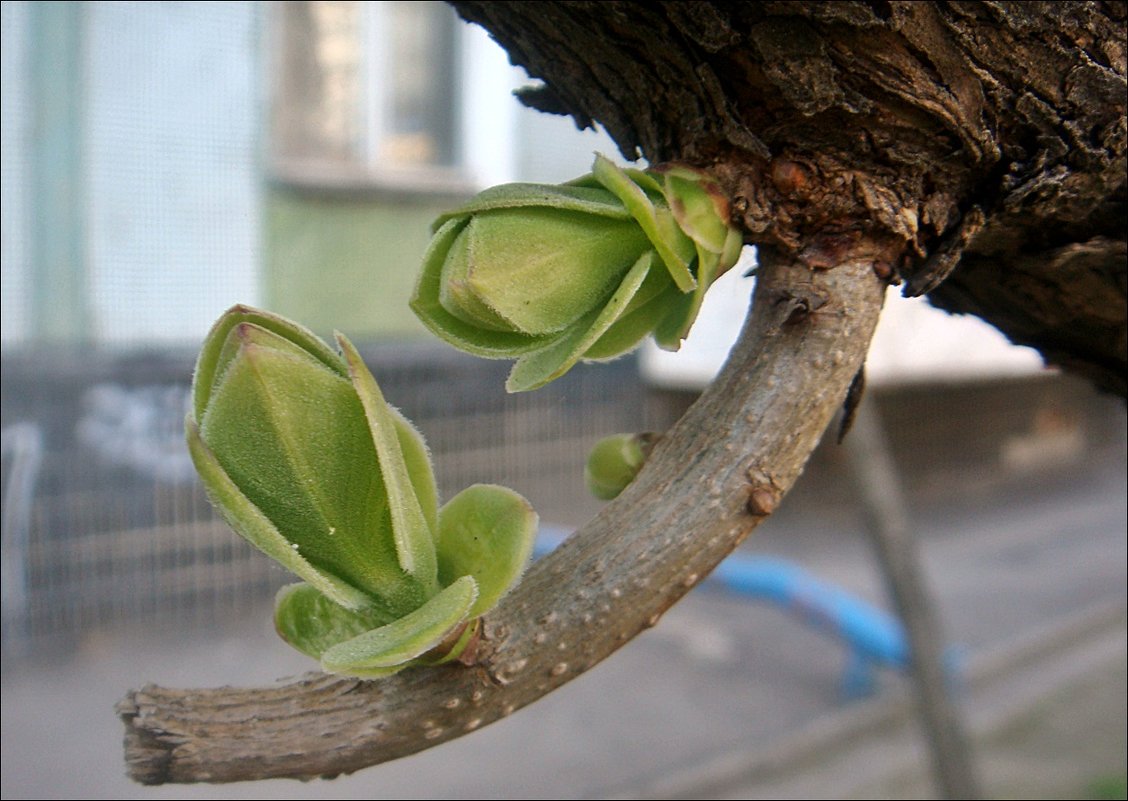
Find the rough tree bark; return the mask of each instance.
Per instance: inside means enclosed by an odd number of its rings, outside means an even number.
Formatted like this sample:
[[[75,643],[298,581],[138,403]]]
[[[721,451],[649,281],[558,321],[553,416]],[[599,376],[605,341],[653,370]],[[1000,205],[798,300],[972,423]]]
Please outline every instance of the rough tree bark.
[[[750,321],[723,374],[659,447],[634,485],[554,554],[538,563],[489,619],[478,667],[417,670],[369,683],[318,676],[271,689],[185,691],[146,687],[122,701],[127,758],[134,779],[149,783],[334,775],[414,752],[478,728],[536,699],[598,662],[655,620],[742,540],[794,481],[862,361],[887,280],[903,279],[906,290],[951,311],[977,314],[1054,363],[1087,376],[1099,387],[1128,397],[1126,377],[1125,3],[724,2],[455,2],[463,17],[481,24],[543,85],[522,94],[533,107],[603,124],[626,155],[656,162],[680,160],[711,168],[731,198],[734,218],[760,248],[763,269]]]
[[[774,244],[800,254],[814,267],[833,263],[837,247],[863,230],[878,231],[905,246],[896,265],[912,294],[930,290],[932,303],[954,312],[975,314],[996,325],[1016,343],[1037,347],[1049,362],[1083,374],[1105,389],[1126,395],[1126,245],[1125,2],[867,2],[675,2],[453,3],[465,18],[483,25],[544,87],[524,92],[523,101],[542,110],[571,114],[580,126],[601,122],[628,158],[713,164],[721,170],[751,241]],[[934,278],[955,267],[946,281],[933,289]]]

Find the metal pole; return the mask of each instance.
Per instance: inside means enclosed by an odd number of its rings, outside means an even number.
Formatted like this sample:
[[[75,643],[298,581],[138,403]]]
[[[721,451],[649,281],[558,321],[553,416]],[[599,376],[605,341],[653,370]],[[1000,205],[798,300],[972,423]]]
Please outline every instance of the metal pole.
[[[922,575],[918,546],[909,524],[904,494],[872,396],[858,408],[853,427],[845,442],[854,477],[863,500],[870,531],[888,587],[905,628],[911,650],[913,684],[920,717],[928,739],[936,780],[944,797],[954,799],[982,798],[961,711],[953,698],[943,665],[943,642],[932,603]]]

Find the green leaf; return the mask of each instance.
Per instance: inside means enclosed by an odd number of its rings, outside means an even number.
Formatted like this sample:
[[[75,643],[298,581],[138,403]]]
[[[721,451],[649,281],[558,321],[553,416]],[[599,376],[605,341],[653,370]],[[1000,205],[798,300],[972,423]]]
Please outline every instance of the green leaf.
[[[407,418],[394,407],[389,405],[388,410],[394,420],[408,474],[412,482],[414,493],[418,500],[430,531],[434,535],[437,531],[438,491],[429,450],[422,435]]]
[[[558,185],[547,185],[524,183],[513,183],[496,186],[485,190],[463,206],[439,216],[431,228],[436,232],[450,221],[460,219],[472,214],[501,209],[520,209],[534,207],[571,211],[621,220],[631,220],[631,215],[614,194],[595,181],[578,181],[570,184]]]
[[[617,196],[645,233],[680,290],[686,292],[693,289],[696,282],[689,268],[689,261],[692,256],[692,243],[677,227],[668,210],[662,216],[643,189],[630,178],[628,174],[601,155],[597,155],[593,168],[593,174],[606,188]]]
[[[666,319],[674,308],[688,296],[678,292],[675,286],[671,283],[666,292],[635,311],[628,311],[585,352],[584,360],[597,361],[614,359],[633,349],[649,334],[654,333],[659,321]]]
[[[196,364],[193,382],[193,411],[197,420],[201,419],[208,400],[216,382],[227,365],[220,361],[220,354],[225,347],[231,330],[244,323],[251,323],[296,344],[330,369],[345,377],[345,369],[339,357],[335,354],[315,335],[307,329],[282,317],[243,305],[235,305],[221,316],[209,332]]]
[[[411,661],[437,646],[461,624],[466,620],[477,595],[477,587],[472,577],[463,576],[416,610],[392,622],[332,646],[322,654],[321,665],[327,672],[369,678],[386,675],[404,667]]]
[[[321,571],[307,561],[252,502],[246,498],[228,476],[211,451],[202,441],[196,423],[189,417],[186,421],[186,436],[190,454],[210,498],[233,529],[264,553],[343,607],[358,609],[368,606],[371,602],[366,594],[333,575]]]
[[[727,205],[703,185],[699,176],[693,172],[671,170],[665,174],[665,193],[671,209],[680,228],[699,245],[715,255],[723,252],[730,229],[727,218]]]
[[[532,336],[558,333],[604,302],[642,253],[649,251],[649,242],[640,227],[631,220],[616,220],[564,210],[537,207],[476,215],[467,226],[461,246],[466,249],[468,265],[467,283],[476,298],[512,328]],[[453,250],[449,262],[459,263]]]
[[[686,332],[695,320],[697,299],[695,293],[688,293],[680,296],[669,306],[663,319],[654,329],[654,340],[661,349],[669,351],[679,351]]]
[[[437,590],[432,571],[430,583],[405,574],[398,563],[393,518],[373,439],[360,398],[350,382],[290,341],[257,326],[245,322],[230,330],[224,350],[232,352],[221,380],[216,384],[199,425],[199,435],[231,482],[312,566],[403,612],[416,607]]]
[[[565,373],[581,359],[589,347],[599,340],[614,323],[629,303],[645,279],[654,261],[654,253],[648,250],[639,259],[608,301],[601,307],[596,309],[571,328],[561,340],[536,352],[525,355],[518,359],[507,380],[506,387],[509,392],[525,391],[541,387]]]
[[[719,256],[697,244],[698,257],[697,262],[699,284],[693,292],[683,295],[681,300],[655,328],[654,335],[656,343],[664,349],[674,351],[678,350],[696,319],[704,300],[705,294],[718,277]]]
[[[530,559],[538,525],[538,516],[527,501],[519,494],[508,488],[494,485],[475,485],[463,490],[440,509],[439,535],[437,545],[440,583],[451,584],[463,576],[471,576],[478,585],[479,595],[469,613],[469,617],[476,617],[491,609],[518,579]]]
[[[436,565],[434,547],[434,536],[416,493],[401,446],[399,426],[376,382],[353,345],[344,335],[337,333],[336,338],[348,366],[353,387],[360,401],[374,445],[391,515],[392,533],[400,567],[422,584],[428,596],[437,591]],[[428,475],[420,478],[427,484],[434,485],[429,459],[421,464],[413,457],[413,466],[417,469],[424,469]]]
[[[470,219],[451,243],[442,266],[439,300],[446,312],[466,323],[489,332],[514,331],[514,326],[479,297],[472,282],[471,268],[472,264],[471,250],[472,232],[477,226],[477,217]],[[517,331],[523,334],[531,333],[527,331]]]
[[[411,665],[426,666],[437,666],[461,659],[464,653],[471,643],[480,638],[481,632],[481,618],[469,618],[466,624],[464,624],[454,643],[450,645],[450,637],[444,638],[443,642],[430,652],[421,656],[413,661]]]
[[[740,231],[734,228],[730,228],[720,257],[719,264],[718,276],[726,272],[739,261],[744,245],[743,236]]]
[[[590,492],[599,500],[611,500],[618,496],[635,477],[646,461],[647,452],[643,445],[643,436],[636,434],[619,434],[602,438],[592,449],[585,465],[585,482]]]
[[[371,608],[355,610],[345,609],[310,584],[300,583],[282,587],[276,595],[274,621],[277,633],[289,644],[306,655],[319,659],[326,650],[340,643],[387,624],[392,620],[387,614]]]
[[[581,359],[607,359],[631,350],[647,333],[654,333],[661,346],[677,350],[698,312],[706,289],[739,257],[742,235],[728,224],[728,204],[708,174],[688,167],[660,167],[652,170],[622,169],[598,154],[590,173],[558,187],[516,183],[487,190],[464,206],[440,217],[410,306],[432,332],[456,347],[481,357],[518,359],[506,386],[512,392],[534,389],[559,376]],[[662,264],[664,277],[651,268],[645,286],[622,293],[635,279],[625,277],[647,250]],[[690,297],[674,299],[670,287]],[[618,319],[601,313],[615,309]]]
[[[514,358],[543,347],[559,339],[560,335],[535,336],[509,331],[501,332],[486,330],[456,317],[445,308],[441,300],[444,263],[451,247],[466,223],[465,218],[447,221],[434,237],[425,255],[420,277],[409,305],[426,327],[441,339],[465,352],[485,358]]]
[[[654,328],[654,337],[657,344],[663,349],[677,351],[687,336],[700,311],[706,292],[719,277],[736,263],[744,244],[739,233],[731,229],[720,254],[713,253],[698,245],[698,270],[699,286],[692,292],[682,296],[681,301],[669,308],[664,319]]]
[[[666,317],[672,304],[683,296],[665,270],[651,269],[642,285],[618,318],[585,352],[583,359],[597,361],[617,357],[631,350]]]

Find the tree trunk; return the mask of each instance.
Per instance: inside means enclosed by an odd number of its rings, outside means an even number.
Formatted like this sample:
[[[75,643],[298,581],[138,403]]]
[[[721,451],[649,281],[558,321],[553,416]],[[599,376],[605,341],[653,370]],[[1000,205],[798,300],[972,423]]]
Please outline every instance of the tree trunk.
[[[838,250],[863,232],[901,244],[895,264],[909,294],[928,293],[933,304],[952,312],[978,314],[1019,344],[1035,346],[1049,362],[1084,375],[1105,390],[1128,396],[1126,193],[1125,2],[761,2],[599,2],[453,2],[463,18],[482,24],[542,86],[521,92],[521,99],[534,108],[572,115],[580,127],[601,122],[626,157],[707,165],[720,172],[750,242],[787,248],[815,268],[834,263]]]

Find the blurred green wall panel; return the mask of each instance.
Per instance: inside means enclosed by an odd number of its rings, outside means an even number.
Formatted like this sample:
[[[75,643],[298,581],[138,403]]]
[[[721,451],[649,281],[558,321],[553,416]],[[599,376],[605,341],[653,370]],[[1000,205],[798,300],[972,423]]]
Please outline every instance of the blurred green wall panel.
[[[355,339],[425,337],[425,330],[407,306],[430,234],[430,222],[459,200],[444,195],[415,198],[370,197],[316,192],[286,187],[271,187],[265,199],[264,265],[263,270],[264,292],[269,309],[298,320],[324,335],[337,328]]]

